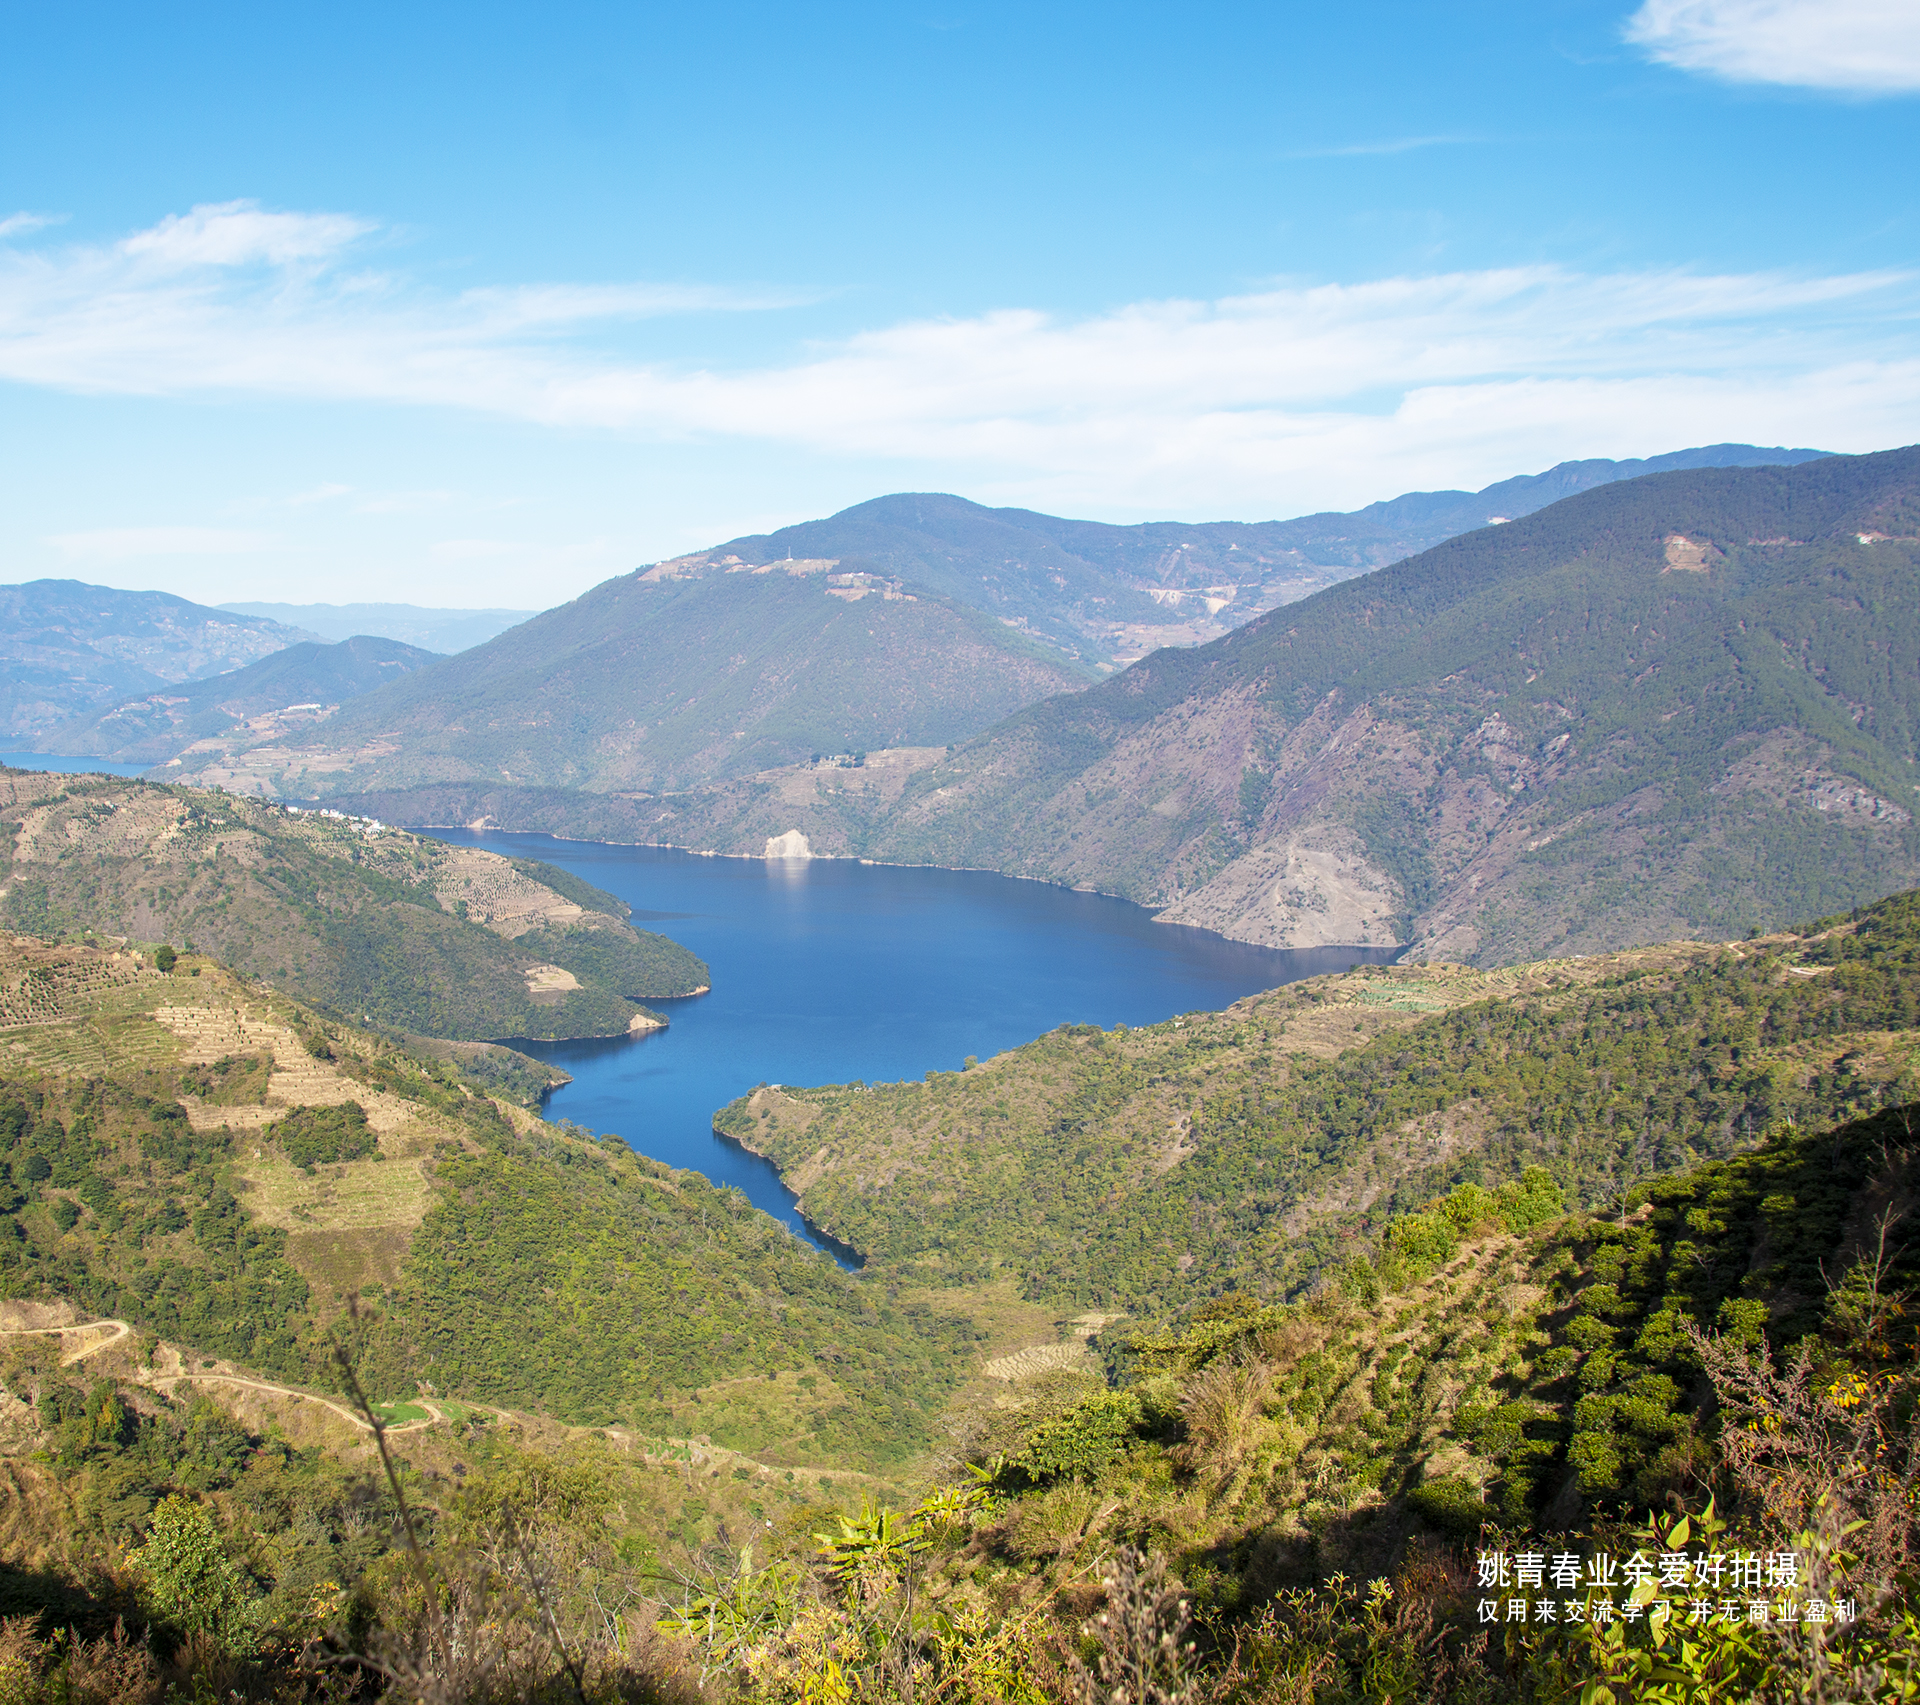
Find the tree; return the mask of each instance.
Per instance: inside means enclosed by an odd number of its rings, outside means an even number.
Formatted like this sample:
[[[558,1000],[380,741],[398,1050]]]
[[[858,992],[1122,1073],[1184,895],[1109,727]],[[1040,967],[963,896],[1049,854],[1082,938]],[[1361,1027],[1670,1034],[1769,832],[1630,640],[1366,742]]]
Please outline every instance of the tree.
[[[145,1596],[150,1613],[183,1635],[206,1634],[232,1655],[247,1655],[255,1646],[264,1602],[241,1568],[226,1554],[209,1508],[177,1493],[162,1500],[155,1511],[147,1544],[132,1553],[128,1561],[145,1586]]]

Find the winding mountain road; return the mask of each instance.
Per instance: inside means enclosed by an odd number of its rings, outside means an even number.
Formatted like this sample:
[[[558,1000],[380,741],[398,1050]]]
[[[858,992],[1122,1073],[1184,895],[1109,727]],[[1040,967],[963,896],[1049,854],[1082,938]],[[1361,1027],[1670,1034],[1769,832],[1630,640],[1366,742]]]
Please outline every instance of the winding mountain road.
[[[141,1382],[170,1394],[180,1384],[218,1384],[316,1403],[336,1414],[361,1431],[372,1432],[372,1425],[356,1411],[317,1393],[240,1375],[220,1372],[183,1372],[169,1375],[150,1375]],[[61,1367],[71,1366],[125,1339],[134,1332],[129,1322],[117,1319],[100,1319],[63,1326],[32,1328],[0,1328],[0,1337],[83,1334],[102,1328],[110,1329],[109,1335],[62,1354]],[[416,1397],[407,1401],[428,1411],[427,1419],[386,1426],[385,1431],[392,1436],[447,1422],[448,1417],[433,1401]]]

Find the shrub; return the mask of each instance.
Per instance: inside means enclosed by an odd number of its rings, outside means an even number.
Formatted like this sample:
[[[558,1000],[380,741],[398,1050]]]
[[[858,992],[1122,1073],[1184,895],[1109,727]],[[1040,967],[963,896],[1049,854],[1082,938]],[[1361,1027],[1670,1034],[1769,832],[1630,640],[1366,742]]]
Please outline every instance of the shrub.
[[[278,1144],[292,1163],[310,1173],[316,1165],[359,1159],[377,1152],[378,1145],[361,1104],[349,1102],[331,1106],[301,1106],[267,1127],[267,1135]]]

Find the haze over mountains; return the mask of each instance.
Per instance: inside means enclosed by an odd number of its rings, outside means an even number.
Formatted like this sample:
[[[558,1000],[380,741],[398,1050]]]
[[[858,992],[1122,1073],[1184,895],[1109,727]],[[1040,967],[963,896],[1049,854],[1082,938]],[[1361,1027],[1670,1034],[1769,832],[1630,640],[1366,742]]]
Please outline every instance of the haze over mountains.
[[[399,603],[301,604],[254,602],[228,602],[218,607],[223,610],[263,617],[299,627],[329,641],[341,641],[357,636],[371,636],[395,640],[430,652],[451,655],[481,643],[529,618],[536,611],[520,609],[446,609]]]
[[[117,763],[165,764],[190,749],[217,750],[240,739],[255,741],[312,723],[339,704],[436,659],[437,654],[387,639],[362,636],[331,644],[303,640],[243,668],[131,699],[98,715],[82,715],[58,726],[42,740],[45,751],[58,754],[101,757]]]
[[[219,612],[167,593],[123,591],[66,580],[43,580],[0,588],[0,736],[23,750],[77,713],[101,709],[156,689],[237,669],[313,636],[310,632],[257,616]]]

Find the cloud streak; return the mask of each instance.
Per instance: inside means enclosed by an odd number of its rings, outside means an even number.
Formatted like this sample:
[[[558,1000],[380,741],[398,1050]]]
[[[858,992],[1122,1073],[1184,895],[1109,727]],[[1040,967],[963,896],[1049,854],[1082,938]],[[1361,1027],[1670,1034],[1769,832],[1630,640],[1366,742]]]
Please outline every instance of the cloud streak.
[[[1658,61],[1732,82],[1782,85],[1858,94],[1890,94],[1920,90],[1920,9],[1910,0],[1646,0],[1626,25],[1626,38]]]
[[[242,203],[193,210],[114,245],[0,254],[0,379],[94,394],[274,396],[469,410],[520,421],[676,439],[746,442],[918,467],[1003,498],[1123,511],[1276,513],[1373,498],[1389,490],[1499,476],[1571,455],[1631,454],[1731,438],[1861,449],[1913,438],[1920,415],[1920,284],[1908,273],[1705,275],[1675,270],[1588,274],[1541,266],[1264,290],[1215,300],[1153,300],[1071,319],[1025,308],[886,326],[749,369],[635,357],[621,348],[658,315],[747,306],[751,299],[700,287],[543,285],[436,295],[358,264],[371,226],[346,215],[269,213]]]

